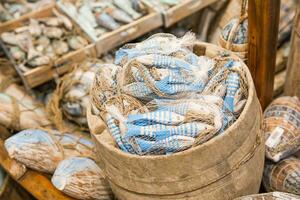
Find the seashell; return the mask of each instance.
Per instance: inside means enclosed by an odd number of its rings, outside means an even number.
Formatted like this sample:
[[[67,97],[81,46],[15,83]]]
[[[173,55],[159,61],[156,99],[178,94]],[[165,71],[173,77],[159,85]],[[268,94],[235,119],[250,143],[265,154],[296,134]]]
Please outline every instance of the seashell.
[[[281,97],[274,100],[267,108],[264,113],[264,119],[263,130],[265,134],[266,142],[266,157],[276,162],[293,154],[300,150],[300,101],[295,97]]]
[[[42,30],[41,26],[40,26],[38,21],[34,19],[30,19],[29,26],[29,30],[30,34],[34,37],[40,36],[42,32]]]
[[[16,46],[13,46],[9,48],[9,50],[12,56],[15,60],[20,61],[24,60],[26,55],[25,52],[23,52],[20,48]]]
[[[51,61],[51,60],[48,56],[44,55],[36,57],[35,57],[30,60],[27,61],[28,65],[32,67],[35,67],[43,65],[48,65]]]
[[[76,50],[80,49],[84,47],[88,44],[87,40],[80,36],[72,36],[68,38],[68,44],[71,49]]]
[[[1,34],[1,38],[3,41],[4,42],[10,45],[18,45],[18,41],[16,39],[16,34],[15,34],[11,32],[5,32]]]
[[[69,47],[67,43],[63,41],[59,40],[54,40],[52,43],[53,51],[54,49],[55,54],[60,55],[60,56],[65,54],[69,51]]]
[[[63,35],[64,34],[63,30],[57,27],[43,27],[43,34],[47,37],[51,39],[60,39]]]
[[[113,194],[107,181],[102,171],[93,160],[87,158],[79,157],[73,157],[68,159],[67,159],[60,162],[51,180],[53,184],[57,189],[70,196],[79,199],[107,199],[105,200],[113,199]]]
[[[96,15],[97,23],[101,26],[102,26],[107,29],[112,31],[118,29],[120,26],[111,16],[104,12]]]
[[[137,12],[131,7],[132,5],[130,1],[128,0],[113,0],[113,3],[118,7],[124,11],[128,14],[135,20],[141,17],[143,15]]]
[[[294,195],[289,193],[277,192],[270,192],[272,193],[256,194],[250,195],[237,198],[233,199],[236,200],[295,200],[300,199],[300,197],[298,195]]]
[[[40,36],[36,41],[36,44],[43,46],[45,49],[50,43],[50,39],[48,37],[44,36]]]
[[[300,160],[296,158],[292,157],[280,161],[279,163],[274,163],[268,162],[265,164],[265,168],[263,178],[263,183],[267,191],[278,191],[296,194],[299,195],[300,193]]]
[[[5,147],[10,157],[24,164],[28,167],[36,170],[49,173],[53,172],[60,161],[64,159],[63,151],[60,145],[55,142],[52,137],[47,132],[39,130],[26,130],[20,132],[13,136],[5,140]]]
[[[13,136],[9,138],[5,141],[5,147],[10,157],[15,159],[20,162],[24,164],[28,167],[39,171],[49,173],[53,173],[57,166],[59,162],[67,158],[75,156],[83,156],[94,158],[94,151],[93,153],[94,144],[87,139],[81,138],[77,136],[69,134],[62,134],[56,131],[49,131],[34,129],[29,129],[20,132]]]
[[[67,30],[71,31],[73,29],[73,25],[71,21],[70,22],[69,18],[61,14],[55,9],[53,9],[52,13],[53,11],[54,15],[58,17],[58,18]]]

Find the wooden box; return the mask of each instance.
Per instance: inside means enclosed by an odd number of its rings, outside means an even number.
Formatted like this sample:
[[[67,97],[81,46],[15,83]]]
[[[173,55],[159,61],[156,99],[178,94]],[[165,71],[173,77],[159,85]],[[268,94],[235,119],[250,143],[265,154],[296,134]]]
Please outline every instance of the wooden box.
[[[119,46],[137,38],[143,35],[144,34],[162,26],[163,24],[162,15],[159,13],[155,12],[155,10],[149,6],[145,4],[146,7],[149,13],[131,23],[121,26],[119,29],[105,33],[98,38],[94,40],[91,36],[90,39],[95,43],[98,57],[104,53],[106,53],[111,50]],[[62,9],[64,7],[60,7],[58,3],[58,7],[66,14],[68,13]],[[88,32],[82,27],[86,34],[88,34]],[[80,23],[79,25],[77,21],[77,25],[80,26]]]
[[[184,2],[172,7],[164,12],[163,15],[164,25],[165,27],[169,27],[177,22],[190,15],[218,1],[219,0],[185,0]]]
[[[31,11],[23,15],[18,18],[14,19],[1,23],[0,24],[0,32],[5,32],[3,31],[10,29],[10,31],[12,27],[14,27],[18,26],[19,22],[23,20],[21,19],[26,19],[32,17],[33,17],[39,13],[43,12],[43,11],[48,9],[54,6],[55,4],[54,0],[53,1],[53,2],[38,8],[37,10]],[[20,2],[26,4],[26,1],[22,1]]]
[[[74,51],[72,51],[62,56],[56,60],[54,60],[52,64],[46,65],[42,65],[25,72],[22,72],[15,61],[12,57],[6,45],[1,39],[0,44],[8,57],[13,64],[18,74],[21,78],[23,82],[26,89],[29,90],[46,82],[53,79],[58,76],[68,71],[71,67],[73,62],[80,62],[89,57],[96,57],[96,51],[95,46],[92,42],[81,30],[75,23],[73,23],[74,29],[78,31],[89,41],[89,45],[88,45],[81,49]],[[41,18],[50,16],[53,14],[52,11],[54,9],[58,10],[55,5],[53,5],[41,10],[36,12],[30,15],[19,20],[7,27],[5,31],[7,31],[11,31],[18,27],[26,24],[30,18]],[[1,30],[0,33],[5,32]]]

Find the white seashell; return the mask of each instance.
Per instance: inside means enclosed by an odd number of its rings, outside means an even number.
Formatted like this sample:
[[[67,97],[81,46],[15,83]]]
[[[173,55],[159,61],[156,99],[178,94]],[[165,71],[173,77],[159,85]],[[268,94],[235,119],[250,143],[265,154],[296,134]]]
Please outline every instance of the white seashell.
[[[102,171],[93,160],[87,158],[79,157],[73,157],[60,162],[51,180],[54,186],[59,190],[63,192],[72,197],[79,199],[99,199],[104,200],[102,199],[108,200],[113,199],[112,192],[108,183],[103,175]]]

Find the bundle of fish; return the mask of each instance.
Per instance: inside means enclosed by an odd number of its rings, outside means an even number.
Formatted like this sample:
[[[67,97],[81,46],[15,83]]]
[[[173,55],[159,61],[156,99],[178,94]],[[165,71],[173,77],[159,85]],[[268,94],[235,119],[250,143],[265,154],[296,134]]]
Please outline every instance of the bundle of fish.
[[[144,15],[148,12],[147,8],[144,3],[140,0],[83,0],[61,0],[56,4],[68,15],[72,18],[76,20],[78,24],[82,27],[93,40],[95,40],[106,32],[115,30],[119,28],[123,25],[130,23],[138,19]]]
[[[11,20],[16,19],[25,14],[35,10],[53,2],[52,0],[32,0],[28,1],[14,0],[5,0],[0,2],[0,22],[5,22]]]
[[[9,52],[21,71],[25,72],[38,66],[49,65],[53,62],[72,51],[75,51],[84,47],[88,44],[88,41],[80,34],[81,32],[73,26],[72,22],[65,16],[61,14],[55,9],[52,10],[53,16],[41,18],[32,18],[26,21],[26,25],[17,28],[12,31],[2,33],[1,38]]]
[[[6,140],[4,145],[10,157],[18,161],[28,167],[32,169],[47,173],[54,174],[52,178],[52,182],[55,187],[65,193],[77,199],[112,199],[112,192],[107,181],[106,181],[102,171],[92,159],[95,159],[94,149],[94,145],[89,138],[85,137],[79,133],[64,133],[64,134],[54,130],[34,129],[29,129],[20,132]]]
[[[73,122],[83,127],[87,127],[86,112],[87,105],[89,104],[89,91],[95,76],[96,71],[100,66],[103,62],[100,60],[89,60],[91,61],[86,61],[76,66],[74,70],[63,77],[58,84],[56,90],[52,94],[48,103],[47,107],[49,115],[52,119],[57,128],[62,129],[64,126],[63,119],[64,117]]]
[[[242,197],[240,197],[233,200],[295,200],[300,199],[300,196],[288,193],[278,192],[273,192],[271,193],[256,194]]]
[[[268,107],[264,113],[264,123],[263,130],[265,134],[266,142],[266,157],[270,159],[275,162],[277,162],[284,158],[288,157],[300,150],[300,100],[296,97],[281,97],[274,100]]]
[[[109,132],[120,149],[129,153],[142,155],[155,154],[168,154],[184,150],[198,144],[204,143],[213,137],[221,133],[237,119],[247,101],[248,92],[245,74],[239,60],[234,60],[229,57],[225,58],[217,57],[213,59],[206,56],[198,56],[191,51],[196,41],[194,34],[188,33],[180,39],[170,34],[156,34],[141,43],[127,44],[116,52],[115,65],[106,65],[99,69],[92,87],[92,113],[99,115],[106,122]]]
[[[145,0],[143,1],[152,7],[159,12],[163,12],[174,6],[184,2],[186,0]]]
[[[263,183],[267,191],[279,191],[291,193],[295,194],[300,195],[300,162],[299,158],[294,157],[290,157],[288,158],[283,160],[278,163],[274,163],[270,161],[265,162],[265,166],[263,178]]]
[[[26,129],[33,128],[44,127],[44,128],[53,126],[49,120],[48,120],[46,112],[44,106],[26,93],[23,88],[20,87],[16,84],[9,81],[4,75],[0,74],[0,124],[6,127],[15,131],[18,131]]]

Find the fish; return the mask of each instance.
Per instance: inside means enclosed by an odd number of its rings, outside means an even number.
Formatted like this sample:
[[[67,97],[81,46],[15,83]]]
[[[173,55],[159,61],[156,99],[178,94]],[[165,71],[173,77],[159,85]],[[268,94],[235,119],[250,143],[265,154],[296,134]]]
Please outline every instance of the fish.
[[[178,114],[174,112],[166,111],[158,111],[160,110],[157,111],[149,112],[142,114],[128,115],[126,121],[128,123],[134,124],[135,125],[142,126],[156,124],[173,125],[177,125],[184,122],[185,118],[183,115]]]
[[[194,138],[201,134],[205,134],[215,129],[210,125],[200,122],[191,122],[189,123],[184,123],[177,126],[169,126],[162,124],[158,124],[146,126],[138,126],[130,124],[127,124],[127,130],[129,130],[125,133],[124,138],[137,137],[142,138],[140,137],[150,138],[156,141],[165,139],[172,136],[178,135],[192,137]]]
[[[68,38],[68,43],[69,47],[73,50],[77,50],[85,47],[88,43],[88,41],[84,38],[80,36],[76,35],[77,36],[72,36]]]
[[[50,173],[50,174],[54,172],[59,162],[67,158],[75,156],[85,156],[94,159],[95,155],[93,150],[95,145],[87,139],[79,137],[74,135],[68,134],[63,134],[55,130],[47,130],[49,131],[38,129],[28,129],[19,132],[6,140],[5,141],[4,145],[10,157],[22,163],[30,168],[41,172]]]
[[[117,21],[123,23],[127,24],[132,22],[134,21],[127,13],[112,6],[111,6],[107,8],[106,7],[105,12],[108,14]]]
[[[104,12],[100,13],[96,15],[97,23],[101,26],[102,26],[107,29],[112,31],[118,29],[120,26],[111,16]]]
[[[35,67],[43,65],[48,65],[51,61],[50,57],[49,57],[45,55],[40,55],[42,56],[38,56],[34,57],[31,59],[27,61],[28,65],[32,67]]]
[[[128,14],[135,20],[141,17],[142,15],[143,14],[139,13],[132,8],[132,5],[130,1],[128,0],[113,0],[113,3],[118,7],[124,11]]]
[[[153,95],[153,91],[148,87],[146,83],[142,82],[134,82],[132,83],[127,85],[123,87],[123,91],[128,94],[138,98],[147,98],[149,96]]]
[[[156,141],[151,141],[138,138],[135,138],[135,145],[136,143],[135,149],[139,152],[137,153],[142,155],[151,153],[152,154],[170,154],[175,152],[182,151],[186,149],[191,147],[194,143],[195,142],[195,138],[186,136],[176,135],[175,135],[162,140]]]
[[[51,181],[54,187],[66,194],[77,199],[100,199],[113,200],[113,194],[108,182],[105,178],[104,173],[98,165],[92,160],[88,158],[82,157],[71,157],[60,162],[51,179]]]
[[[226,93],[225,97],[224,102],[225,107],[231,112],[235,111],[234,110],[234,98],[236,93],[240,86],[240,75],[239,77],[238,73],[232,72],[233,73],[229,73],[227,78],[225,82],[226,86],[227,86]]]

